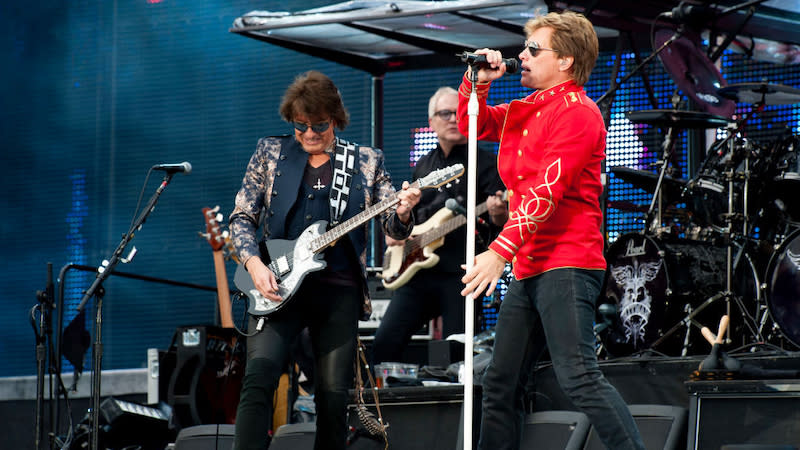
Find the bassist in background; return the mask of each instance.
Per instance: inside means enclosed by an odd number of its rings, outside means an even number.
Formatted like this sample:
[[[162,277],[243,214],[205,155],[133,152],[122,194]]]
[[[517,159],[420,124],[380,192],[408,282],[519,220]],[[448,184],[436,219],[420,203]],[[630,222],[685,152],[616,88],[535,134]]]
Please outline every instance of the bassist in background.
[[[286,91],[279,109],[282,118],[294,126],[294,136],[262,138],[248,165],[230,220],[233,242],[241,261],[261,295],[274,302],[288,301],[277,294],[278,280],[262,259],[270,240],[293,240],[315,221],[324,220],[334,224],[349,219],[371,205],[395,195],[391,180],[384,167],[383,153],[379,149],[357,146],[335,137],[334,128],[345,129],[349,120],[338,90],[331,80],[320,72],[310,71],[298,76]],[[365,280],[365,248],[367,229],[360,227],[339,239],[335,245],[324,250],[325,269],[308,273],[283,309],[267,317],[251,317],[248,328],[247,363],[236,420],[235,449],[266,449],[273,394],[286,365],[290,346],[304,327],[309,328],[315,363],[314,389],[317,423],[314,449],[319,450],[344,450],[346,440],[346,408],[349,389],[353,387],[358,321],[371,313]],[[381,217],[384,232],[399,239],[407,237],[413,225],[412,208],[419,201],[420,191],[404,184],[404,190],[397,195],[399,203]],[[262,221],[264,226],[259,236],[256,231]]]
[[[441,258],[435,266],[421,270],[395,291],[375,336],[373,351],[373,365],[385,361],[401,361],[402,354],[413,334],[432,318],[442,315],[442,337],[464,332],[465,320],[465,301],[460,292],[463,287],[461,280],[465,258],[466,226],[462,227],[446,235],[443,245],[434,251]],[[413,178],[418,179],[437,169],[458,163],[467,165],[467,138],[459,132],[456,117],[458,94],[454,88],[440,87],[430,99],[428,113],[430,126],[437,135],[439,145],[417,162]],[[507,206],[498,194],[505,189],[496,169],[495,155],[486,151],[478,151],[477,203],[487,201],[488,215],[477,227],[476,244],[486,246],[498,233],[507,219]],[[428,220],[438,211],[445,207],[446,201],[451,198],[456,199],[460,205],[466,207],[467,183],[463,181],[440,189],[423,191],[421,200],[414,210],[415,219],[418,225]],[[387,245],[403,245],[404,241],[386,237]]]

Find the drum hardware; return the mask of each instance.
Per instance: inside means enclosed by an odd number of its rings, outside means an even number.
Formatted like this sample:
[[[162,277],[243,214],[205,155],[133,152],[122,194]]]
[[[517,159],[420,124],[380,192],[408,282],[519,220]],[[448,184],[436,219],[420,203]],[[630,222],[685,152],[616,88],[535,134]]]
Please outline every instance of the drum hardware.
[[[764,318],[760,321],[749,314],[741,298],[734,293],[732,284],[734,268],[738,265],[746,248],[750,231],[750,224],[747,213],[749,200],[748,195],[750,180],[750,149],[746,147],[743,158],[744,170],[740,174],[736,170],[736,160],[733,156],[737,150],[737,139],[734,137],[746,119],[738,123],[731,124],[728,128],[729,136],[726,140],[730,157],[723,173],[727,186],[727,213],[720,215],[726,224],[723,235],[725,240],[726,253],[725,268],[725,288],[707,300],[652,344],[654,348],[682,326],[686,326],[687,340],[691,328],[688,323],[695,315],[714,302],[722,299],[725,303],[726,316],[731,317],[731,302],[735,302],[741,314],[743,323],[750,333],[755,342],[763,342],[762,330]],[[734,182],[739,179],[743,181],[742,212],[735,211],[734,200]],[[734,245],[737,235],[734,231],[734,225],[737,221],[741,223],[741,236],[744,240],[743,246],[734,259]],[[731,327],[728,327],[724,342],[731,343]]]
[[[723,97],[743,103],[748,103],[756,105],[779,105],[800,103],[800,89],[793,88],[789,86],[765,83],[736,83],[718,89],[717,92]]]

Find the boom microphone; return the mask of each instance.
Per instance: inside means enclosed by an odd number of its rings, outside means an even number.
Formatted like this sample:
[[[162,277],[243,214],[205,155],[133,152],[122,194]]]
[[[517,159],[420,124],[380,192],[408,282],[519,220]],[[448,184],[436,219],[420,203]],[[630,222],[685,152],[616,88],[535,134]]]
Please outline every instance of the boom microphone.
[[[177,164],[159,164],[152,167],[152,170],[160,170],[165,171],[169,173],[174,173],[181,172],[185,174],[189,174],[192,170],[192,165],[188,162],[184,162]]]
[[[460,205],[457,200],[453,198],[448,198],[445,203],[445,207],[452,211],[454,213],[458,215],[466,215],[467,213],[463,206]]]
[[[457,54],[462,61],[470,65],[477,65],[481,67],[490,67],[486,59],[486,55],[464,51],[461,54]],[[506,66],[506,73],[516,73],[519,69],[519,62],[513,58],[503,58],[502,61]]]

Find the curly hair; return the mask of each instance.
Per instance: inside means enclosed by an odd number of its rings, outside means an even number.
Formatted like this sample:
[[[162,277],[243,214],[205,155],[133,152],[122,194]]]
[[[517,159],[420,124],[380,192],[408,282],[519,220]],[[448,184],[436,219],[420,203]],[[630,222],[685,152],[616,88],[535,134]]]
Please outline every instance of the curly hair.
[[[280,116],[287,122],[291,122],[299,115],[305,116],[312,122],[330,119],[334,122],[336,127],[342,130],[349,124],[349,115],[343,104],[339,91],[331,79],[321,72],[312,70],[298,75],[284,93],[279,109]]]

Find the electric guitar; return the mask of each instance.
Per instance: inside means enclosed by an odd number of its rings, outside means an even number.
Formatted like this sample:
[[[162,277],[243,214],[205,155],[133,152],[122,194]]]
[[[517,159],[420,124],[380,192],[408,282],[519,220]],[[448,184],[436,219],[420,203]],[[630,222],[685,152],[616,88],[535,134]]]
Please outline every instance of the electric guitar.
[[[439,262],[439,256],[433,252],[444,244],[444,236],[467,223],[467,217],[446,207],[445,206],[423,223],[415,226],[409,239],[402,245],[388,246],[384,254],[382,271],[380,275],[384,287],[391,290],[397,289],[408,282],[419,270],[432,267]],[[476,217],[488,211],[488,206],[484,202],[476,206]]]
[[[235,286],[249,297],[248,313],[257,316],[266,316],[281,310],[290,300],[307,274],[324,269],[326,265],[321,253],[345,235],[396,204],[399,200],[396,192],[388,198],[367,208],[358,214],[327,231],[327,222],[323,220],[317,221],[306,228],[296,240],[271,239],[266,241],[267,250],[269,258],[265,263],[278,279],[278,294],[284,299],[279,302],[272,302],[261,295],[255,287],[251,277],[241,263],[237,268],[234,278]],[[463,175],[464,167],[461,163],[431,172],[426,176],[415,181],[410,187],[422,189],[439,187]]]
[[[232,250],[232,246],[229,239],[229,231],[221,231],[220,223],[222,216],[219,212],[219,205],[214,208],[210,208],[206,207],[202,209],[205,220],[206,228],[206,233],[199,233],[207,239],[212,248],[213,252],[219,311],[221,324],[225,328],[233,328],[232,312],[230,294],[225,264],[225,254],[224,250],[228,250],[232,258],[238,263],[238,260]]]

